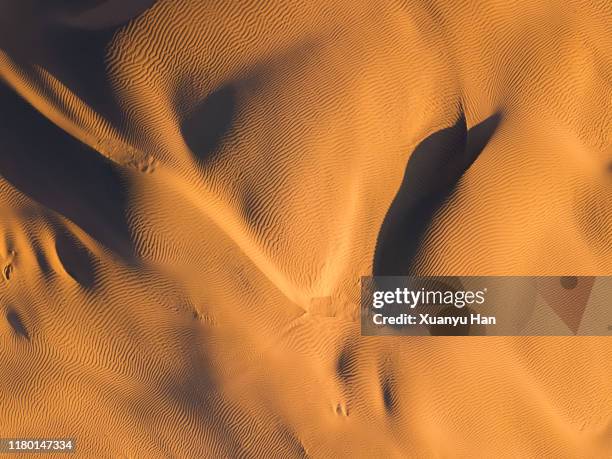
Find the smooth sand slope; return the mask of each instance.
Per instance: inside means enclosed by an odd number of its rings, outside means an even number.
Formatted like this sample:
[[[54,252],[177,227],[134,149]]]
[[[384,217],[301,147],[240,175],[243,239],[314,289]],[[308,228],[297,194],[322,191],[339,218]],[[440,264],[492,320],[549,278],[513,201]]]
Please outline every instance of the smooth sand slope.
[[[612,338],[361,338],[358,319],[359,275],[409,273],[465,275],[612,275],[612,4],[608,0],[388,1],[70,1],[0,0],[0,365],[0,436],[72,436],[82,457],[609,457],[612,452]]]

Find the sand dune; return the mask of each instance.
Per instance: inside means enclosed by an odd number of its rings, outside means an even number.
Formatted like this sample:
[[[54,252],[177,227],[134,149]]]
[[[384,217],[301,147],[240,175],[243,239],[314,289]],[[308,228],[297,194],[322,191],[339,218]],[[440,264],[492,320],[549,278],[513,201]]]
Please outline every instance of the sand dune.
[[[612,276],[612,3],[604,0],[559,0],[455,2],[402,0],[204,2],[195,0],[72,1],[0,0],[0,437],[74,437],[81,457],[609,457],[612,452],[612,342],[609,337],[489,338],[359,336],[359,276],[374,274]]]

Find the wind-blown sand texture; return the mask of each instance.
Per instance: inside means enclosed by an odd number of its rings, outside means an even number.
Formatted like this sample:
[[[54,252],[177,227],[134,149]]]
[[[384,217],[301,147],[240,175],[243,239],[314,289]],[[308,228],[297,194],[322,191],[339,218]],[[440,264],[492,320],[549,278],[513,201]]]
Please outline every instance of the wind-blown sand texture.
[[[372,274],[612,276],[612,4],[609,0],[445,1],[390,0],[298,1],[109,0],[105,1],[0,0],[0,402],[0,437],[74,437],[81,457],[609,457],[612,453],[612,338],[360,337],[358,320],[359,277]]]

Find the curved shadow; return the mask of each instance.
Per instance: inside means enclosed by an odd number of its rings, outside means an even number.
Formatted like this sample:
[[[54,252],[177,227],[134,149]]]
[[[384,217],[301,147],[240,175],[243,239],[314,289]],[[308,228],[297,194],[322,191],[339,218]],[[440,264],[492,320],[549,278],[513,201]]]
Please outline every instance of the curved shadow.
[[[119,254],[131,255],[132,251],[129,230],[125,215],[127,207],[127,182],[118,166],[91,148],[72,137],[50,121],[11,89],[0,81],[0,135],[3,141],[3,148],[0,152],[0,174],[14,187],[37,202],[69,219],[105,246]]]
[[[152,5],[155,1],[131,0],[121,2],[117,0],[59,0],[55,1],[31,0],[13,0],[5,3],[0,2],[0,49],[5,52],[22,68],[37,66],[43,68],[94,110],[119,127],[123,123],[123,114],[108,77],[107,50],[118,30]]]
[[[15,333],[17,335],[29,340],[30,336],[20,316],[16,310],[9,308],[6,315],[6,318],[9,324]]]
[[[94,266],[95,260],[93,256],[85,246],[69,232],[59,232],[56,236],[55,246],[58,257],[64,269],[71,278],[86,289],[92,289],[95,284],[95,271]]]
[[[197,159],[205,163],[214,159],[219,147],[224,139],[230,132],[237,110],[237,86],[233,84],[227,84],[209,95],[181,124],[181,131],[186,144]]]
[[[467,131],[465,117],[463,112],[456,123],[429,136],[418,145],[409,159],[401,185],[385,217],[378,236],[373,263],[373,276],[405,276],[412,272],[423,239],[435,216],[452,194],[463,175],[484,149],[498,127],[501,117],[498,112]]]

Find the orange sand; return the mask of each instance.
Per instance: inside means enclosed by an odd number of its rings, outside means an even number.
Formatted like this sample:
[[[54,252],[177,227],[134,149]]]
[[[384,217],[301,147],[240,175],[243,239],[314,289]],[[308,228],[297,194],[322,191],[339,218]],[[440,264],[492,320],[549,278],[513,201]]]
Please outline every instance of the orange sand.
[[[449,201],[436,216],[420,247],[419,273],[470,275],[612,275],[612,4],[608,0],[454,1],[379,0],[235,2],[194,0],[51,2],[32,0],[0,1],[0,257],[4,279],[0,279],[0,437],[72,436],[82,457],[609,457],[612,453],[612,338],[361,338],[358,320],[359,276],[371,274],[378,233],[401,182],[409,156],[424,138],[455,123],[462,113],[468,129],[499,112],[501,122]]]

